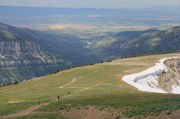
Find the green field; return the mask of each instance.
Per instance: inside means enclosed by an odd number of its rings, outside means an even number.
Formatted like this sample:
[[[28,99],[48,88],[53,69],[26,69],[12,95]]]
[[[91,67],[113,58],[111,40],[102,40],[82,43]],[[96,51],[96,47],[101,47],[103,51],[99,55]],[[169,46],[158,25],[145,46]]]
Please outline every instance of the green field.
[[[172,114],[174,110],[180,110],[180,95],[164,94],[160,94],[141,92],[135,88],[127,84],[121,80],[123,75],[129,74],[141,71],[155,64],[159,59],[167,57],[176,56],[180,56],[180,54],[173,54],[153,55],[140,57],[121,59],[115,60],[111,62],[79,67],[65,70],[57,73],[37,78],[14,85],[0,87],[0,118],[6,118],[6,115],[22,111],[37,104],[40,99],[41,104],[46,103],[50,103],[45,106],[41,106],[35,110],[30,114],[19,117],[12,116],[13,119],[25,119],[42,118],[48,119],[55,118],[53,119],[74,118],[80,118],[77,113],[85,113],[95,115],[98,119],[98,116],[102,116],[101,113],[106,112],[107,116],[103,117],[111,118],[132,117],[145,117],[154,115],[158,115],[162,112],[166,112],[167,116]],[[60,101],[55,101],[56,96],[60,96]]]

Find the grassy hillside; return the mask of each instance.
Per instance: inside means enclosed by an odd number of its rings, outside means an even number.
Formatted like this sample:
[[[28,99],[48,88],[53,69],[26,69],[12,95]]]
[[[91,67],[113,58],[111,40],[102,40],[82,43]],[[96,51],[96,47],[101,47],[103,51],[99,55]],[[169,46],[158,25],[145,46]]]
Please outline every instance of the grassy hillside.
[[[32,106],[36,106],[39,99],[42,104],[48,103],[48,105],[40,106],[34,112],[27,115],[23,115],[23,117],[17,117],[18,119],[35,118],[55,118],[59,119],[64,118],[76,118],[80,119],[87,118],[113,118],[117,119],[121,117],[125,118],[134,116],[135,117],[143,117],[155,115],[159,115],[161,112],[165,113],[165,116],[168,117],[176,110],[180,109],[180,95],[162,94],[149,93],[141,92],[121,80],[123,75],[138,72],[152,66],[160,59],[166,57],[176,56],[180,56],[180,54],[176,53],[172,54],[154,55],[132,58],[120,59],[109,62],[93,65],[86,66],[65,70],[55,74],[48,75],[14,85],[2,87],[0,87],[0,116],[4,116],[13,113],[20,112],[25,109]],[[60,96],[61,100],[59,101],[55,101],[56,96]]]

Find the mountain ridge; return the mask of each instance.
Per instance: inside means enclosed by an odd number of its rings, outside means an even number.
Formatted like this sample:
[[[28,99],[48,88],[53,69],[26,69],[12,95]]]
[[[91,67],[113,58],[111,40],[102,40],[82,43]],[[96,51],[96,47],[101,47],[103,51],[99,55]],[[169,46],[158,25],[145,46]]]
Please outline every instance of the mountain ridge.
[[[95,63],[103,61],[110,59],[114,57],[118,57],[136,54],[156,52],[168,51],[180,49],[180,26],[173,27],[173,28],[162,31],[154,29],[150,29],[143,31],[131,31],[112,33],[108,33],[96,34],[87,39],[83,39],[73,34],[63,34],[65,33],[53,34],[34,30],[25,28],[19,28],[4,24],[5,23],[0,23],[0,59],[1,63],[0,67],[1,73],[0,81],[7,82],[12,81],[8,78],[16,77],[14,78],[21,81],[25,79],[30,79],[35,76],[39,76],[44,75],[58,69],[61,70],[70,66],[77,65],[81,65],[91,63]],[[22,69],[19,69],[20,66],[32,67],[31,71],[27,71],[27,68],[24,68],[24,71],[28,72],[27,75],[28,78],[24,78],[20,75],[25,74]],[[34,65],[40,71],[30,72],[35,70]],[[14,70],[8,70],[5,68],[10,68],[12,66]],[[17,67],[19,72],[14,71]],[[42,66],[44,66],[47,68],[42,69]]]
[[[100,53],[98,54],[104,53],[105,57],[113,57],[127,55],[132,54],[143,53],[154,52],[158,52],[170,50],[176,50],[180,48],[180,26],[177,26],[170,29],[165,30],[161,31],[152,29],[143,31],[133,31],[121,32],[114,35],[110,35],[115,39],[116,39],[112,44],[106,47],[101,48],[101,47],[96,49],[96,50],[100,49]],[[135,49],[137,50],[134,50]],[[120,52],[117,52],[118,51]]]

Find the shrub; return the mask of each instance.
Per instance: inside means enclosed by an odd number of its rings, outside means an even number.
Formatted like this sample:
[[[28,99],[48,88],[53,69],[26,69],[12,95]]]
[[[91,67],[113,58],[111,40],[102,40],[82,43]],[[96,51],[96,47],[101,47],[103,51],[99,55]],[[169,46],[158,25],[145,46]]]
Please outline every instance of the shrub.
[[[56,70],[50,73],[51,74],[55,74],[59,72],[61,70]]]
[[[169,111],[165,114],[170,115],[171,113],[171,111]]]
[[[15,80],[14,84],[18,84],[20,82],[16,81]]]
[[[120,119],[120,116],[116,116],[116,118],[114,119]]]

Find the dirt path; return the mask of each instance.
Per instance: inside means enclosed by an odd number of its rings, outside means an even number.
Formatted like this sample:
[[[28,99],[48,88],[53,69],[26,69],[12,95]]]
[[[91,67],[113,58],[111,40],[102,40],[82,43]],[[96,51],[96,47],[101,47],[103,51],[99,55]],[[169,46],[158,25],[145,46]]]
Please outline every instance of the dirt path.
[[[15,117],[23,116],[28,115],[33,112],[33,111],[37,109],[41,106],[44,106],[50,104],[48,103],[43,103],[39,105],[39,104],[34,105],[26,109],[20,111],[16,113],[10,114],[6,116],[2,117],[3,119]]]
[[[59,87],[59,88],[63,88],[74,83],[77,79],[75,78],[73,78],[72,81],[64,85]]]
[[[17,103],[24,102],[24,100],[15,100],[11,99],[10,101],[9,99],[7,103],[10,104]]]

